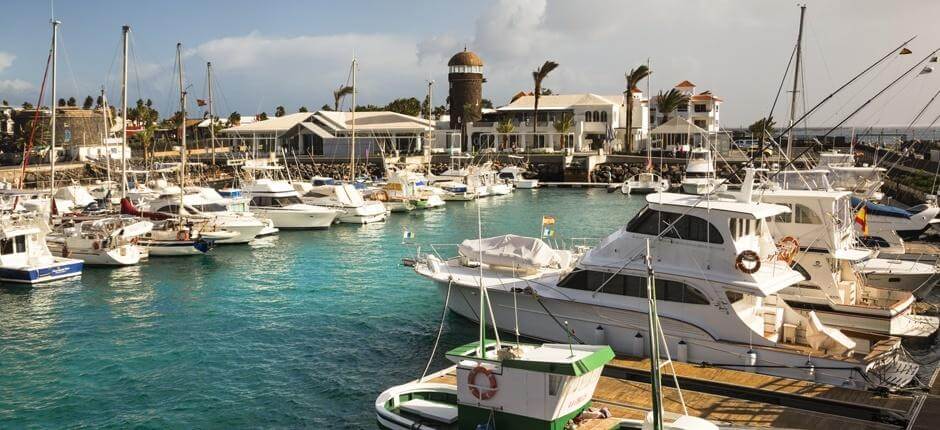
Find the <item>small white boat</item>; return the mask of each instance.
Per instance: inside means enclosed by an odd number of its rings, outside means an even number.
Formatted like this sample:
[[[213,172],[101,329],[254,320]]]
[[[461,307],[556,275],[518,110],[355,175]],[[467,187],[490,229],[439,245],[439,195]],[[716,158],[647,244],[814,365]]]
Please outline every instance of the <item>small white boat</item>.
[[[691,149],[686,167],[685,174],[682,180],[681,185],[682,192],[687,194],[700,195],[708,194],[723,190],[725,187],[723,179],[717,178],[717,171],[715,162],[709,149],[701,147]]]
[[[88,265],[113,266],[124,266],[135,265],[148,256],[147,249],[137,243],[139,238],[152,230],[153,223],[136,218],[119,216],[75,221],[66,219],[56,230],[47,236],[47,244],[51,252],[56,256],[79,259]]]
[[[874,258],[856,264],[855,268],[872,287],[889,290],[912,292],[918,297],[927,297],[932,291],[937,282],[940,282],[940,272],[936,266],[916,261],[880,258]]]
[[[31,284],[43,283],[81,275],[84,263],[77,259],[53,256],[46,243],[46,235],[50,232],[44,217],[31,214],[7,214],[0,217],[0,282]]]
[[[476,193],[469,191],[468,186],[462,183],[453,181],[449,181],[447,182],[442,182],[435,184],[438,187],[444,191],[442,198],[446,201],[471,201],[476,199],[477,197]]]
[[[624,182],[621,187],[621,193],[626,194],[647,194],[659,192],[668,192],[670,187],[670,183],[668,179],[663,178],[652,172],[644,172],[636,175]]]
[[[293,183],[294,188],[300,195],[304,203],[335,209],[339,211],[338,219],[340,223],[363,224],[385,221],[389,212],[383,203],[375,200],[365,200],[359,190],[352,185],[346,184],[336,184],[332,178],[314,177],[310,183],[304,182],[297,182]]]
[[[140,239],[140,244],[148,248],[150,256],[159,257],[186,256],[202,255],[207,253],[214,247],[214,241],[200,236],[198,232],[178,219],[169,219],[161,221],[155,221],[154,229]]]
[[[523,176],[524,170],[516,166],[507,166],[500,170],[499,174],[499,178],[519,189],[531,189],[538,188],[539,184],[539,179],[527,179]]]
[[[277,181],[265,178],[256,180],[247,186],[246,190],[251,199],[251,211],[261,217],[271,219],[277,229],[320,229],[329,228],[339,215],[339,211],[329,208],[305,204],[290,184],[284,181]]]

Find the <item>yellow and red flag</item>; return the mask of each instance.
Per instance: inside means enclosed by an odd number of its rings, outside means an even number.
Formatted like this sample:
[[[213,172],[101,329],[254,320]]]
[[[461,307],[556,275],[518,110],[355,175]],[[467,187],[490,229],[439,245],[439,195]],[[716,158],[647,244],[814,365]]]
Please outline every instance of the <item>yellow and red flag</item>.
[[[547,215],[542,217],[542,230],[541,235],[543,238],[548,237],[554,237],[555,233],[555,225],[556,221],[554,216]]]
[[[854,219],[855,223],[860,225],[863,235],[869,235],[867,220],[867,208],[863,205],[857,212]]]

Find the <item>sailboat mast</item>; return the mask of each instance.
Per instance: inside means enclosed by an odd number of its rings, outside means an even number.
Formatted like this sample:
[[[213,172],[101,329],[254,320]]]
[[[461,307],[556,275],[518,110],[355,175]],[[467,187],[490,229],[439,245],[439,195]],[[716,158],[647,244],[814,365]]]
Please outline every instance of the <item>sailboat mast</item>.
[[[105,89],[103,85],[100,91],[103,128],[103,142],[107,153],[106,166],[107,181],[109,185],[112,181],[111,172],[111,150],[109,140],[110,128],[109,126],[107,105],[105,95]]]
[[[123,41],[123,65],[122,72],[121,103],[122,108],[121,112],[122,122],[121,128],[122,132],[121,146],[122,179],[121,186],[121,197],[126,199],[127,191],[127,156],[126,152],[127,144],[127,90],[128,68],[128,37],[131,26],[125,25],[122,27]]]
[[[179,67],[178,74],[180,93],[180,144],[180,158],[179,175],[180,181],[179,185],[180,189],[180,203],[179,208],[181,214],[183,210],[183,203],[186,174],[186,157],[187,153],[186,142],[186,93],[183,78],[183,67],[181,53],[181,43],[177,43],[176,55]]]
[[[56,150],[56,130],[57,108],[57,48],[58,26],[62,23],[54,19],[50,21],[52,26],[52,31],[51,82],[51,96],[52,104],[50,126],[51,130],[50,159],[50,188],[54,194],[55,188],[55,172]]]
[[[356,169],[355,160],[356,147],[355,143],[356,135],[356,106],[357,100],[356,96],[358,91],[356,80],[357,68],[357,60],[354,58],[352,62],[352,89],[351,123],[350,158],[350,183],[355,184]]]
[[[431,169],[431,153],[432,149],[431,146],[433,130],[432,121],[432,104],[433,106],[432,89],[435,80],[428,80],[428,107],[427,114],[428,128],[427,141],[426,143],[428,151],[428,164],[427,169],[428,181],[430,181],[432,176]]]
[[[800,6],[800,19],[795,58],[795,65],[793,79],[793,84],[791,94],[790,117],[789,121],[790,131],[787,138],[786,154],[788,159],[792,156],[793,133],[794,123],[796,116],[796,111],[797,97],[801,64],[801,57],[803,29],[806,6],[805,4]]]
[[[661,389],[661,378],[659,360],[659,346],[658,335],[659,337],[658,318],[656,305],[654,272],[652,266],[649,238],[646,243],[647,288],[649,307],[648,321],[649,337],[652,407],[654,423],[653,421],[653,428],[657,430],[662,430],[663,426],[663,416]]]
[[[216,160],[216,148],[214,127],[213,104],[212,91],[211,62],[207,62],[207,81],[208,103],[209,126],[211,151],[211,160],[214,167]]]

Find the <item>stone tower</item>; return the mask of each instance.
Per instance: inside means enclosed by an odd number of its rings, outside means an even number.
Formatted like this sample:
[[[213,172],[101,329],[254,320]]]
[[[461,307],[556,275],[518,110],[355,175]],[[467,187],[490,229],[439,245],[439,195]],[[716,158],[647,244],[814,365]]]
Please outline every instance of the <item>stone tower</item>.
[[[465,122],[479,121],[481,117],[482,83],[485,81],[483,77],[483,63],[479,56],[465,48],[462,52],[455,54],[448,62],[449,71],[448,78],[449,83],[450,125],[451,129],[461,129]],[[470,107],[469,115],[465,118],[465,105]]]

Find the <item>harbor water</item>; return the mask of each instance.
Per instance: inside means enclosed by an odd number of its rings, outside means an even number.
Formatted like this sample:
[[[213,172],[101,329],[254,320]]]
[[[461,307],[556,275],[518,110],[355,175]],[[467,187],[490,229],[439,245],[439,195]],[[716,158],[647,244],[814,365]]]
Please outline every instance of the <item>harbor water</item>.
[[[410,241],[428,251],[428,244],[452,244],[477,235],[477,204],[482,214],[484,236],[509,233],[538,236],[543,214],[557,217],[557,238],[599,238],[626,222],[644,204],[643,196],[629,197],[599,189],[539,189],[465,203],[451,202],[446,209],[392,215],[388,222],[363,226],[338,225],[328,230],[286,232],[249,246],[224,246],[203,257],[153,258],[146,264],[120,269],[87,268],[82,277],[33,288],[2,287],[0,300],[0,428],[237,428],[250,427],[375,428],[372,401],[386,387],[420,377],[430,354],[442,315],[443,300],[432,285],[401,264],[401,258],[415,253],[415,245],[402,243],[404,229],[415,234]],[[474,339],[476,326],[448,313],[433,370],[444,366],[443,351]]]

